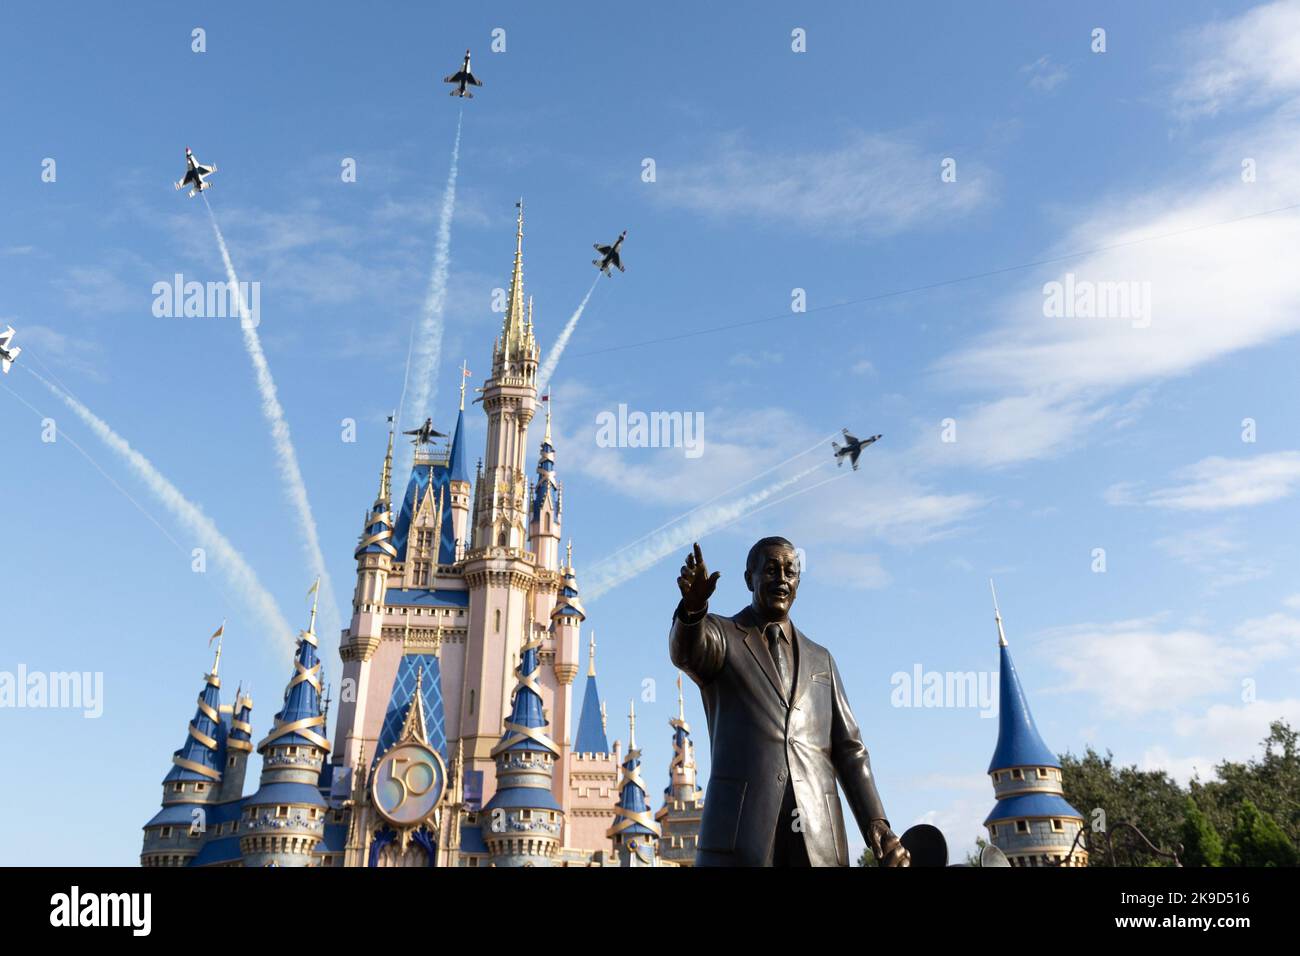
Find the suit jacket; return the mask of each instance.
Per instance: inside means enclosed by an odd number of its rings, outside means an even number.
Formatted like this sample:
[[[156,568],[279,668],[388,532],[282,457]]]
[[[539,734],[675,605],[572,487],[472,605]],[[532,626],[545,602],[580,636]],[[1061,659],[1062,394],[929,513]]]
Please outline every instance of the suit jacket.
[[[679,603],[670,634],[670,657],[700,686],[711,742],[711,773],[706,793],[696,864],[703,866],[771,866],[773,841],[778,826],[790,826],[792,821],[779,819],[787,784],[793,786],[808,855],[812,866],[849,866],[845,826],[836,784],[838,777],[863,836],[868,839],[871,820],[886,819],[860,732],[844,694],[842,681],[830,653],[791,624],[797,664],[791,701],[784,698],[758,616],[749,607],[730,618],[706,613],[686,618]]]

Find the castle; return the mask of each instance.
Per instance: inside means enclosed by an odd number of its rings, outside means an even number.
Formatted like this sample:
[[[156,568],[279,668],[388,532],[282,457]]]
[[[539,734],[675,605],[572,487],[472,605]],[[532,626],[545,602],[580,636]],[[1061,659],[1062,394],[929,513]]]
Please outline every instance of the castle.
[[[570,543],[561,554],[563,501],[548,413],[533,481],[526,479],[527,431],[536,411],[539,349],[523,290],[523,210],[520,204],[508,305],[481,400],[488,422],[486,448],[472,482],[467,467],[463,375],[456,426],[448,444],[437,447],[430,422],[418,434],[410,475],[398,509],[391,498],[394,435],[391,426],[377,492],[354,554],[358,568],[351,621],[340,642],[343,671],[334,742],[329,741],[314,607],[298,642],[281,709],[256,749],[263,759],[259,786],[250,796],[242,793],[253,744],[252,698],[237,691],[232,705],[220,701],[220,643],[180,749],[163,781],[162,809],[145,825],[141,864],[152,866],[692,866],[704,804],[679,678],[669,782],[653,814],[631,711],[627,754],[608,740],[604,705],[596,685],[594,635],[589,635],[583,700],[575,715],[574,682],[580,668],[581,628],[585,620]],[[989,769],[997,801],[984,826],[1013,866],[1087,865],[1087,852],[1074,843],[1085,821],[1063,796],[1060,762],[1039,736],[1011,658],[995,602],[1001,668],[998,742]]]
[[[243,795],[247,761],[253,750],[252,698],[237,691],[233,705],[220,703],[219,645],[184,741],[163,781],[162,809],[144,826],[142,866],[689,866],[693,862],[703,804],[680,688],[669,779],[660,810],[652,815],[631,718],[627,756],[609,743],[603,702],[596,687],[594,635],[589,637],[582,707],[575,713],[574,682],[580,670],[584,614],[570,544],[562,552],[563,499],[548,413],[533,481],[527,478],[528,429],[538,407],[538,346],[523,286],[523,209],[520,203],[507,310],[480,400],[487,419],[486,447],[471,482],[464,425],[465,381],[453,435],[441,448],[430,425],[417,435],[410,477],[397,508],[392,498],[393,432],[391,426],[378,489],[356,548],[357,579],[350,625],[341,637],[342,677],[333,743],[328,740],[315,609],[299,639],[283,703],[269,734],[256,745],[263,766],[257,791]]]

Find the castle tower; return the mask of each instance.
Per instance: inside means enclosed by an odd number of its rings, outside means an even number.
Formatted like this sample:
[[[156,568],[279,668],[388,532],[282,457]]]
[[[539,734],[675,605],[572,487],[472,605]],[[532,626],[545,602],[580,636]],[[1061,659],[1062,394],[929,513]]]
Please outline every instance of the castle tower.
[[[583,698],[576,733],[568,753],[565,797],[566,813],[566,846],[580,847],[612,853],[613,845],[607,834],[610,804],[617,799],[617,784],[620,771],[617,751],[610,746],[606,731],[604,705],[600,698],[596,677],[596,640],[594,632],[589,637],[588,665]]]
[[[627,756],[622,766],[623,772],[620,784],[620,796],[615,808],[615,821],[606,834],[613,839],[619,865],[623,867],[659,866],[657,846],[660,835],[660,827],[650,814],[647,789],[640,775],[641,754],[635,739],[635,707],[630,703],[629,716],[629,739]]]
[[[287,685],[282,709],[275,716],[273,729],[256,747],[263,760],[259,790],[245,801],[240,830],[240,851],[246,866],[308,866],[314,862],[314,853],[323,836],[327,805],[318,787],[323,763],[331,747],[325,736],[317,636],[314,632],[320,581],[313,588],[313,603],[308,628],[300,634],[295,661],[295,673]]]
[[[999,727],[997,746],[988,769],[998,801],[984,822],[992,844],[1004,852],[1012,866],[1087,866],[1087,852],[1080,847],[1070,851],[1085,819],[1064,798],[1060,762],[1039,735],[1009,651],[995,594],[994,601],[1000,657]]]
[[[537,557],[537,567],[554,571],[559,569],[559,543],[561,539],[562,505],[562,489],[555,473],[556,455],[551,436],[551,411],[549,401],[545,399],[546,403],[546,427],[537,467],[537,476],[531,505],[529,534],[531,549]]]
[[[670,781],[664,792],[664,803],[654,816],[662,831],[662,838],[659,845],[661,858],[683,866],[694,866],[704,802],[704,792],[697,787],[697,770],[689,726],[685,718],[681,673],[677,677],[678,699],[678,714],[668,722],[673,729],[673,753],[669,770]]]
[[[226,757],[222,783],[218,800],[223,803],[242,798],[248,759],[253,749],[251,715],[253,700],[239,688],[236,693],[236,699],[231,712],[231,726],[226,741]]]
[[[172,756],[172,767],[163,780],[162,809],[145,825],[141,861],[141,866],[185,866],[196,856],[206,835],[209,810],[218,801],[221,789],[225,748],[225,732],[220,713],[220,679],[218,673],[225,624],[217,633],[218,643],[212,669],[205,677],[204,686],[198,698],[195,716],[189,723],[186,740]]]
[[[481,548],[523,549],[526,543],[527,509],[524,498],[526,435],[536,407],[536,374],[540,350],[532,331],[531,317],[525,314],[522,267],[523,210],[522,199],[518,205],[517,242],[507,310],[502,330],[494,345],[492,377],[483,386],[483,406],[488,419],[484,486],[480,493],[475,542]]]
[[[469,546],[469,526],[471,499],[471,486],[467,466],[467,460],[464,412],[466,381],[469,375],[468,367],[463,364],[460,388],[460,404],[452,440],[449,466],[448,501],[451,512],[451,520],[453,539],[453,552],[455,561],[462,560]]]
[[[585,612],[579,594],[576,576],[572,561],[572,541],[567,546],[565,566],[558,571],[559,583],[554,605],[549,614],[554,656],[553,670],[558,683],[556,699],[556,726],[562,741],[566,747],[570,744],[569,730],[572,706],[572,684],[579,668],[580,627],[585,618]]]
[[[480,824],[491,864],[497,866],[553,866],[560,850],[564,815],[561,804],[552,793],[552,777],[561,749],[545,732],[547,725],[538,678],[540,670],[539,652],[542,642],[538,636],[524,643],[515,673],[517,678],[512,707],[501,740],[490,752],[496,766],[496,792],[480,814]]]
[[[370,692],[370,663],[381,642],[386,591],[397,553],[392,540],[393,528],[391,493],[394,429],[394,416],[390,416],[388,442],[376,498],[367,516],[364,532],[354,552],[357,563],[357,580],[352,621],[340,647],[345,685],[353,688],[353,693],[343,696],[338,721],[340,732],[344,734],[339,761],[345,767],[353,767],[360,758],[364,740],[356,730],[360,722],[358,708],[363,706]]]
[[[530,594],[537,585],[537,562],[527,545],[528,503],[524,468],[528,427],[536,408],[536,372],[540,351],[524,311],[522,264],[523,209],[520,201],[509,303],[501,333],[494,345],[492,375],[482,388],[482,403],[487,419],[486,461],[474,491],[474,541],[463,562],[464,579],[469,591],[469,632],[482,637],[469,643],[465,650],[464,681],[456,727],[465,749],[466,773],[481,781],[481,793],[489,793],[495,771],[494,746],[502,733],[502,719],[509,707],[511,649],[532,642],[533,635],[525,632],[532,612]]]

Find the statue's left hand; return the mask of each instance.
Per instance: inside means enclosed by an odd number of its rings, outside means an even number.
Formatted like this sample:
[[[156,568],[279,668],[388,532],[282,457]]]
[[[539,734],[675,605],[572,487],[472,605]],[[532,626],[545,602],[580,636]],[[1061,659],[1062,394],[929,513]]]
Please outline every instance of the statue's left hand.
[[[870,837],[873,853],[881,867],[909,867],[911,861],[910,854],[884,820],[877,820],[872,822],[870,830]]]

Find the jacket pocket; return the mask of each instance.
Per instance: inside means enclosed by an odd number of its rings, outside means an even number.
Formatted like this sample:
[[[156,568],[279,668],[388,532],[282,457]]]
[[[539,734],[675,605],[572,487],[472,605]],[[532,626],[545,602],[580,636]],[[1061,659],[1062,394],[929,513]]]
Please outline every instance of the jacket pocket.
[[[835,850],[837,865],[846,866],[847,845],[845,829],[841,806],[838,794],[828,793],[825,797]]]
[[[723,777],[711,777],[706,791],[705,806],[701,827],[699,849],[703,851],[729,853],[734,851],[748,782],[739,779]]]

